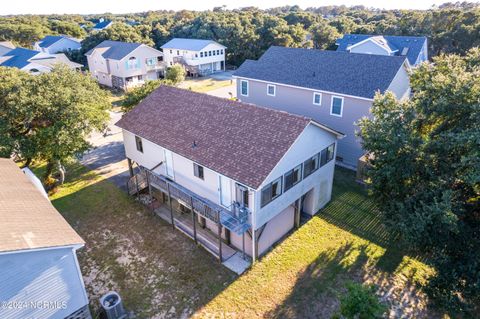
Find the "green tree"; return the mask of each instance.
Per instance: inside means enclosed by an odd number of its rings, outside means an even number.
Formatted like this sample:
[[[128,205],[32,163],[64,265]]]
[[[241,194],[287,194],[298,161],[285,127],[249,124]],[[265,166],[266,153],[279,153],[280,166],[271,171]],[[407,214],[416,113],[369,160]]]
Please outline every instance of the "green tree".
[[[314,45],[314,48],[319,49],[324,49],[333,48],[337,39],[342,35],[340,34],[335,27],[331,26],[324,20],[322,21],[312,26],[310,30],[312,36],[312,40]]]
[[[23,159],[27,166],[33,160],[47,161],[47,168],[44,180],[47,185],[51,185],[56,182],[51,177],[56,170],[59,174],[59,181],[63,182],[64,175],[63,162],[86,151],[90,146],[87,139],[92,130],[100,130],[104,128],[108,119],[108,111],[109,105],[107,95],[91,77],[59,65],[50,73],[46,73],[36,76],[30,75],[14,69],[0,67],[0,74],[3,82],[0,86],[0,132],[2,132],[0,140],[0,156],[9,156],[13,153]]]
[[[173,85],[172,81],[166,80],[153,80],[147,82],[141,86],[128,91],[125,96],[122,102],[122,109],[124,112],[128,112],[141,102],[148,95],[161,85]]]
[[[411,84],[414,94],[412,100],[400,102],[390,93],[376,97],[372,110],[373,118],[361,120],[360,125],[365,149],[375,155],[369,175],[371,179],[371,192],[382,212],[387,226],[402,237],[406,244],[432,256],[438,274],[429,283],[428,291],[440,304],[453,311],[476,312],[480,303],[480,231],[480,49],[471,49],[465,57],[454,55],[436,57],[433,65],[425,64],[416,69],[411,76]]]
[[[369,319],[382,318],[383,314],[387,311],[387,307],[379,301],[375,293],[375,287],[372,285],[367,286],[357,283],[350,282],[346,284],[347,289],[347,293],[340,298],[340,312],[343,317],[349,319]]]
[[[175,85],[185,80],[185,77],[186,73],[184,67],[178,64],[175,64],[167,69],[166,71],[165,78],[170,81],[173,85]]]

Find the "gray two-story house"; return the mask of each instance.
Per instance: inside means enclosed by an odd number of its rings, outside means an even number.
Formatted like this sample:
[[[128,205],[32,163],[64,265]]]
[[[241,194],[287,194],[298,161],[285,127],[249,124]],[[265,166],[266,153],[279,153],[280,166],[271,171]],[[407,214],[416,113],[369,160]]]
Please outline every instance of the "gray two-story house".
[[[408,60],[403,56],[388,56],[280,47],[272,46],[256,61],[248,60],[244,62],[234,75],[237,80],[237,98],[242,101],[273,108],[309,117],[347,135],[338,142],[337,163],[348,168],[355,169],[359,158],[364,154],[358,132],[357,120],[369,115],[375,94],[391,91],[400,99],[408,97],[410,93],[408,72],[409,66]]]

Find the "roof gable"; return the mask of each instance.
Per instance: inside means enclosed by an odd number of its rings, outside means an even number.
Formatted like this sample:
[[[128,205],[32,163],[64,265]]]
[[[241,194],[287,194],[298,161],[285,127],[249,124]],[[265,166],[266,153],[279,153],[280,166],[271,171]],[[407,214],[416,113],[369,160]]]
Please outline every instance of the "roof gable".
[[[45,48],[49,47],[55,43],[63,39],[65,37],[61,36],[46,36],[40,41],[39,46],[43,48]]]
[[[96,29],[102,29],[107,27],[113,22],[109,20],[105,20],[103,21],[102,21],[96,24],[93,28]]]
[[[410,65],[415,65],[423,48],[427,41],[427,37],[403,36],[390,36],[386,35],[381,37],[387,41],[387,45],[393,50],[391,51],[396,51],[396,55],[403,55],[407,57],[409,61]],[[370,38],[375,38],[380,37],[375,35],[351,34],[345,34],[344,37],[337,40],[336,43],[338,46],[337,51],[347,51],[350,46],[357,44]]]
[[[86,53],[87,56],[92,54],[94,50],[99,49],[105,49],[101,55],[106,59],[120,60],[129,54],[142,45],[143,44],[137,43],[133,43],[123,42],[117,41],[105,40]]]
[[[234,74],[236,76],[283,84],[334,93],[372,99],[377,91],[385,92],[403,64],[405,57],[398,57],[362,54],[294,48],[277,47],[273,46],[268,49],[258,61],[246,60]]]
[[[203,49],[210,44],[216,44],[225,48],[227,48],[226,47],[212,40],[198,39],[176,38],[174,38],[160,47],[163,49],[175,49],[193,51],[199,51]]]
[[[80,245],[84,243],[80,237],[53,206],[48,199],[46,199],[13,161],[4,158],[0,160],[0,195],[0,218],[2,222],[0,224],[0,252],[29,249],[76,245]]]
[[[255,189],[257,189],[305,128],[312,121],[308,118],[257,106],[167,86],[161,86],[123,117],[116,125],[130,132],[221,174]]]

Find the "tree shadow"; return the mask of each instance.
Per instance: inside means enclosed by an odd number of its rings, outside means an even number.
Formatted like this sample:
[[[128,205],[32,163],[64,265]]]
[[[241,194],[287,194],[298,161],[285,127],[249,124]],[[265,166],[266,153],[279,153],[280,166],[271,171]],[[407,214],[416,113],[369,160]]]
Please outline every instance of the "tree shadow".
[[[292,291],[288,298],[280,305],[275,309],[267,314],[266,317],[271,318],[329,318],[334,314],[338,307],[338,295],[345,291],[344,282],[358,276],[357,275],[368,262],[368,254],[367,256],[368,245],[359,246],[349,242],[338,249],[331,249],[319,255],[298,278]],[[357,279],[361,281],[361,277]]]

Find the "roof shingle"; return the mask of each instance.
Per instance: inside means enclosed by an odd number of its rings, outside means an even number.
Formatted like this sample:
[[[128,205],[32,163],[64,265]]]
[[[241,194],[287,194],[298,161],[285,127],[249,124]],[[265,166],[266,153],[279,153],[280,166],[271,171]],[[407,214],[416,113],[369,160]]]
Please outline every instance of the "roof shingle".
[[[257,106],[167,86],[161,86],[123,117],[116,125],[130,132],[221,174],[253,188],[257,189],[305,128],[312,121],[307,118]]]
[[[96,49],[102,48],[107,49],[101,55],[106,59],[120,60],[142,45],[141,43],[132,43],[117,41],[105,40],[86,53],[85,55],[89,55]]]
[[[53,206],[24,174],[14,162],[9,159],[0,157],[0,252],[50,247],[76,245],[84,244],[84,242]]]
[[[174,38],[160,47],[163,49],[174,49],[194,51],[199,51],[206,47],[208,45],[214,43],[222,45],[212,40],[198,39],[178,38]]]
[[[311,49],[291,48],[272,46],[256,61],[246,60],[234,74],[235,76],[249,78],[330,92],[372,99],[377,91],[384,93],[405,61],[406,57],[398,57],[351,53],[332,51],[324,51]]]

